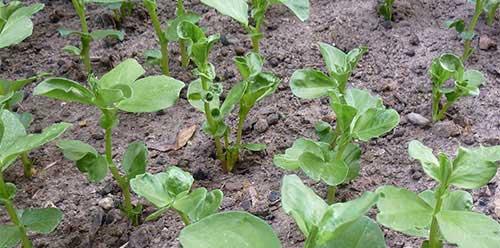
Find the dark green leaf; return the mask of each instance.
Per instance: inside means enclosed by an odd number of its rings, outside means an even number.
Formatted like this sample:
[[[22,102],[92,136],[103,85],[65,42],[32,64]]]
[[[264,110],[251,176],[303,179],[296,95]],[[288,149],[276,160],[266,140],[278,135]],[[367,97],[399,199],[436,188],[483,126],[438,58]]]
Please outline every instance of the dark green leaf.
[[[122,166],[129,180],[140,174],[142,174],[146,172],[147,161],[148,157],[148,152],[147,148],[143,142],[136,142],[130,143],[124,155],[123,159]]]
[[[22,213],[21,222],[28,230],[40,233],[47,234],[53,232],[58,225],[61,221],[63,217],[63,212],[56,208],[35,208],[33,209],[25,209]]]
[[[294,72],[290,80],[290,86],[293,94],[301,98],[308,99],[312,99],[322,97],[328,95],[328,91],[333,89],[337,87],[337,83],[318,70],[308,69],[302,69]]]

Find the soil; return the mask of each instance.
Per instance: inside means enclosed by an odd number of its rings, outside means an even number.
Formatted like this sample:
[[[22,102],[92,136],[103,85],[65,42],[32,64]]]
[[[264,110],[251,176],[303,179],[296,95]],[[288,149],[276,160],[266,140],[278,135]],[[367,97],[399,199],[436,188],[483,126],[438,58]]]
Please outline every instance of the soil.
[[[150,173],[160,172],[170,165],[178,165],[195,175],[195,187],[221,188],[225,195],[221,210],[246,210],[265,219],[274,229],[286,248],[302,247],[304,238],[291,218],[280,209],[279,197],[281,177],[288,173],[274,166],[271,160],[275,154],[281,153],[300,137],[314,137],[313,123],[331,114],[326,100],[302,100],[292,95],[287,83],[294,70],[307,67],[324,68],[317,42],[333,43],[345,51],[361,45],[369,46],[369,52],[363,57],[350,82],[352,86],[369,90],[381,96],[387,106],[396,109],[402,117],[400,125],[391,133],[363,145],[361,177],[338,190],[338,201],[354,199],[366,190],[375,190],[379,185],[392,184],[418,191],[433,187],[434,183],[426,176],[417,162],[408,158],[407,143],[415,138],[437,150],[453,155],[458,146],[500,145],[500,51],[493,49],[485,51],[478,49],[466,65],[484,72],[488,82],[477,97],[463,98],[451,109],[447,121],[434,125],[417,126],[408,120],[407,114],[414,112],[430,119],[431,88],[427,70],[433,58],[445,52],[461,53],[463,47],[455,32],[442,27],[445,21],[454,18],[471,18],[473,6],[465,1],[401,0],[395,2],[395,22],[385,22],[376,13],[376,0],[355,1],[349,0],[311,0],[311,18],[303,24],[283,6],[274,6],[268,11],[262,50],[267,60],[266,68],[284,79],[277,92],[254,108],[247,123],[244,138],[247,142],[264,142],[269,146],[264,153],[244,153],[235,173],[225,174],[214,157],[213,141],[199,129],[185,147],[177,151],[161,152],[157,148],[174,142],[178,131],[186,127],[203,122],[203,116],[185,101],[185,92],[176,106],[158,113],[146,114],[121,114],[121,121],[114,134],[115,155],[118,162],[128,142],[144,140],[150,149]],[[7,180],[16,182],[19,192],[14,202],[19,208],[53,206],[60,208],[65,214],[64,220],[53,234],[33,236],[35,247],[179,247],[177,237],[183,226],[175,213],[166,214],[158,220],[133,227],[120,214],[118,207],[121,196],[115,183],[109,177],[100,184],[90,184],[69,160],[65,160],[55,145],[51,144],[32,152],[30,156],[36,159],[37,175],[31,180],[23,179],[21,166],[15,166],[5,174]],[[0,51],[0,78],[18,79],[44,71],[76,80],[85,81],[80,62],[61,51],[66,44],[78,45],[78,38],[61,38],[56,31],[60,27],[78,28],[79,23],[70,1],[45,1],[46,8],[34,18],[35,28],[33,35],[21,44]],[[65,121],[75,124],[64,138],[78,139],[103,149],[103,133],[98,127],[98,113],[95,109],[75,104],[68,104],[28,95],[20,108],[33,113],[36,118],[32,127],[35,132],[55,122]],[[126,58],[136,58],[144,65],[143,52],[156,47],[155,37],[146,12],[141,6],[120,25],[126,34],[124,42],[100,41],[92,44],[93,65],[99,76]],[[186,8],[203,15],[201,25],[207,28],[208,33],[221,33],[229,43],[214,46],[211,57],[220,80],[227,90],[240,79],[232,60],[235,55],[250,48],[250,43],[238,23],[217,13],[195,0],[186,2]],[[500,197],[500,183],[498,175],[488,186],[474,191],[475,209],[495,218],[494,199]],[[98,6],[88,6],[90,28],[115,28],[110,11]],[[420,247],[421,240],[384,229],[388,247]],[[188,82],[193,79],[189,70],[180,67],[176,45],[172,44],[171,70],[175,78]],[[488,28],[481,17],[477,30],[479,34],[500,42],[500,20]],[[159,1],[161,19],[173,18],[175,10],[175,1]],[[299,173],[321,196],[326,194],[326,186],[308,180]],[[114,206],[106,211],[97,204],[105,197],[112,198]],[[148,74],[160,74],[159,68],[146,67]],[[229,123],[234,127],[236,116],[231,116]],[[153,211],[152,207],[146,207],[144,216]],[[0,220],[5,223],[8,219],[4,214]]]

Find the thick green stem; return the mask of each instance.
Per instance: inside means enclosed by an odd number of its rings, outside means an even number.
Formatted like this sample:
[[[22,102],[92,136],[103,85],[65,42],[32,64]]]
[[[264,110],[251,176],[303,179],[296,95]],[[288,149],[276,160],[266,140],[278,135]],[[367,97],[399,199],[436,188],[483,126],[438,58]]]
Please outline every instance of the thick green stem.
[[[327,203],[331,205],[332,204],[335,202],[335,194],[336,196],[337,187],[335,186],[330,186],[329,184],[327,191]]]
[[[474,33],[475,28],[478,22],[479,18],[483,11],[484,0],[476,0],[475,11],[473,18],[468,27],[467,30],[468,33]],[[473,38],[465,40],[464,45],[464,51],[462,56],[462,60],[465,62],[472,54],[473,50],[472,45]]]
[[[240,112],[239,117],[237,129],[237,132],[236,141],[234,145],[234,150],[231,151],[229,158],[227,162],[227,168],[230,172],[232,170],[239,159],[239,155],[241,147],[244,123],[248,114],[248,112]],[[240,105],[240,109],[242,109],[241,107]]]
[[[129,183],[126,177],[120,175],[120,173],[117,167],[114,163],[112,157],[112,128],[105,128],[105,154],[107,163],[110,170],[114,179],[118,184],[121,189],[123,196],[123,209],[131,221],[133,225],[138,225],[138,216],[134,212],[134,208],[131,201],[131,194],[130,190]]]
[[[152,22],[152,24],[159,42],[160,44],[161,55],[162,55],[160,62],[160,66],[162,70],[162,72],[165,76],[169,76],[170,75],[169,68],[169,59],[168,40],[167,40],[161,27],[161,24],[158,17],[156,7],[155,5],[151,3],[147,0],[145,0],[143,5],[145,5]]]
[[[432,100],[432,116],[433,122],[439,121],[438,117],[440,102],[442,95],[435,87],[433,87],[432,92],[433,97]]]
[[[185,41],[181,39],[179,39],[179,48],[181,56],[181,63],[182,67],[187,68],[188,64],[189,66],[190,59],[188,55]],[[177,9],[176,13],[177,17],[181,17],[181,16],[185,15],[185,10],[183,2],[183,0],[178,0],[177,3]]]
[[[184,224],[187,226],[191,224],[191,221],[190,221],[188,216],[182,212],[181,211],[177,211],[181,218]]]
[[[0,171],[0,193],[4,199],[3,198],[2,202],[12,222],[18,227],[23,248],[31,248],[33,247],[31,242],[27,234],[27,232],[24,226],[21,222],[17,214],[17,212],[14,206],[12,201],[9,198],[9,193],[8,193],[6,184],[3,178],[3,175]]]
[[[435,192],[436,203],[435,207],[433,211],[433,215],[430,232],[429,239],[429,248],[442,248],[442,243],[440,237],[440,232],[436,216],[441,210],[443,201],[442,197],[445,193],[447,188],[448,187],[444,185],[440,185],[439,188]]]
[[[446,115],[446,113],[449,108],[453,103],[454,102],[450,102],[448,100],[442,107],[437,114],[436,119],[435,121],[439,121],[444,119]]]
[[[80,55],[83,61],[87,75],[91,73],[92,72],[92,68],[90,58],[90,46],[91,38],[89,32],[88,25],[86,20],[85,5],[81,4],[79,0],[72,0],[73,5],[78,16],[79,16],[81,27],[81,33],[82,31],[81,39],[81,43],[82,43]]]
[[[31,178],[33,174],[33,170],[32,165],[33,167],[33,162],[29,159],[28,154],[28,152],[25,152],[21,154],[21,160],[23,164],[24,172],[24,176],[28,178]]]

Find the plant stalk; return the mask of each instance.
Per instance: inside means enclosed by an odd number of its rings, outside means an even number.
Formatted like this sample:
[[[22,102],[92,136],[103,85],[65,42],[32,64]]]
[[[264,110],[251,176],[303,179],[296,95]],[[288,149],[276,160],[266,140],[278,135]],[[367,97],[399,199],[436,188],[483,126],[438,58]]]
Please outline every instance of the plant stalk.
[[[107,163],[110,170],[114,179],[118,184],[121,189],[123,196],[123,209],[126,213],[129,218],[132,222],[133,225],[138,225],[138,217],[133,211],[134,208],[131,202],[131,194],[129,184],[127,179],[123,176],[121,176],[119,171],[117,167],[114,163],[112,157],[112,128],[105,128],[105,154]]]
[[[82,4],[80,4],[79,0],[72,0],[73,5],[78,16],[79,16],[82,34],[81,37],[81,42],[82,44],[81,51],[80,55],[83,61],[86,73],[89,74],[92,72],[92,68],[90,58],[90,45],[91,39],[86,19],[85,6]]]
[[[468,33],[474,33],[475,28],[478,22],[479,18],[483,11],[484,0],[476,0],[475,10],[473,18],[468,27],[467,30]],[[464,51],[462,56],[462,60],[465,62],[471,56],[473,51],[472,44],[473,38],[471,39],[465,40],[464,45]]]
[[[443,201],[442,198],[443,195],[446,191],[447,186],[441,184],[436,192],[435,199],[436,197],[436,203],[435,207],[433,211],[432,220],[429,238],[429,248],[441,248],[442,244],[440,238],[440,232],[436,216],[441,210]]]
[[[23,164],[24,174],[25,177],[30,178],[31,178],[33,174],[33,170],[32,165],[33,167],[33,162],[29,159],[28,152],[25,152],[21,154],[21,160]]]
[[[181,64],[183,68],[187,68],[189,64],[190,60],[189,55],[188,57],[186,45],[184,40],[180,39],[179,40],[179,48],[181,56]],[[177,3],[177,9],[176,14],[179,18],[180,17],[185,15],[185,10],[183,2],[183,0],[178,0]]]
[[[337,189],[337,187],[335,186],[330,186],[329,184],[327,191],[327,203],[330,205],[334,203],[335,203],[335,198],[337,197],[335,197]]]
[[[149,3],[148,0],[144,0],[144,5],[145,5],[152,22],[153,27],[160,44],[160,48],[161,54],[162,56],[160,61],[160,65],[162,72],[165,76],[170,76],[169,65],[169,58],[168,41],[165,36],[163,30],[162,32],[161,24],[159,20],[156,8],[156,5]]]
[[[439,109],[440,102],[442,95],[436,88],[437,87],[433,87],[432,92],[433,97],[432,100],[432,118],[433,122],[439,121],[438,117]]]
[[[17,214],[17,212],[14,206],[12,201],[9,198],[9,194],[7,191],[7,187],[5,182],[3,178],[3,173],[0,172],[0,193],[4,199],[2,202],[12,222],[18,227],[21,238],[22,247],[25,248],[31,248],[33,247],[32,243],[27,235],[27,232],[24,226],[21,222]]]

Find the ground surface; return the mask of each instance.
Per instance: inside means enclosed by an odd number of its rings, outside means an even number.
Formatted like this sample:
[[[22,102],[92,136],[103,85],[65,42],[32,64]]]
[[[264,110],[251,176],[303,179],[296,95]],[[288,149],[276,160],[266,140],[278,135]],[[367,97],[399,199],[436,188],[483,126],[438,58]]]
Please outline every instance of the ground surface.
[[[150,148],[149,172],[160,172],[173,163],[195,174],[196,186],[222,189],[224,193],[223,210],[247,210],[267,220],[278,234],[284,247],[302,247],[304,238],[291,218],[280,209],[279,199],[280,181],[285,172],[272,165],[272,157],[290,146],[297,137],[314,137],[313,126],[315,122],[330,115],[327,101],[305,101],[293,96],[288,86],[289,77],[296,69],[308,67],[324,68],[317,44],[321,41],[335,44],[346,51],[364,44],[371,50],[364,56],[350,82],[352,86],[368,89],[382,97],[386,105],[397,110],[402,117],[400,125],[388,135],[363,145],[361,176],[350,185],[342,187],[337,194],[340,201],[353,199],[366,190],[374,190],[378,185],[391,184],[422,191],[434,185],[423,172],[418,163],[409,159],[406,149],[409,140],[418,139],[427,145],[450,154],[460,145],[500,145],[500,50],[478,50],[468,62],[468,67],[484,71],[488,81],[478,97],[463,99],[452,108],[447,121],[435,125],[419,126],[409,121],[406,115],[414,112],[430,119],[430,83],[426,71],[432,59],[444,52],[462,53],[462,46],[455,32],[442,27],[445,20],[457,17],[470,18],[474,8],[463,0],[441,1],[425,0],[413,1],[407,0],[395,1],[396,17],[392,24],[384,23],[375,11],[376,0],[357,1],[347,0],[312,0],[311,19],[302,24],[285,7],[275,6],[268,11],[262,51],[267,59],[266,67],[284,79],[278,91],[255,108],[248,121],[244,139],[250,142],[262,142],[268,145],[267,152],[258,154],[244,154],[235,174],[224,174],[213,156],[213,142],[199,129],[187,146],[177,151],[161,152],[154,149],[174,142],[177,132],[183,128],[203,122],[203,116],[192,108],[183,96],[177,105],[160,113],[135,115],[122,113],[120,126],[114,132],[115,155],[118,160],[128,143],[137,140],[144,140]],[[52,235],[34,236],[35,247],[178,247],[177,237],[182,227],[180,219],[172,212],[157,220],[134,228],[121,216],[117,206],[121,199],[118,189],[110,178],[99,184],[90,184],[71,162],[64,159],[60,151],[53,144],[33,152],[38,172],[32,181],[24,179],[19,165],[6,173],[7,180],[16,182],[20,190],[15,202],[21,208],[54,205],[64,211],[65,219]],[[45,1],[45,10],[34,18],[36,28],[32,37],[21,44],[0,52],[2,78],[16,79],[44,71],[78,80],[85,80],[78,61],[60,51],[68,43],[77,44],[77,39],[61,39],[56,30],[61,26],[78,28],[78,21],[69,1]],[[32,130],[36,131],[55,122],[66,121],[75,124],[65,137],[84,141],[102,148],[104,135],[98,127],[98,114],[96,110],[74,104],[64,104],[41,97],[28,96],[21,109],[33,113],[36,118]],[[93,44],[94,67],[100,75],[125,58],[133,57],[144,63],[142,52],[156,47],[154,35],[145,11],[140,7],[121,25],[127,36],[123,42],[104,41]],[[188,1],[186,7],[203,15],[201,23],[210,33],[222,33],[231,44],[215,46],[211,58],[226,89],[240,79],[232,60],[236,53],[249,49],[249,42],[239,25],[226,17],[222,17],[196,1]],[[474,192],[475,209],[498,219],[494,211],[494,199],[500,197],[500,185],[498,177],[488,186]],[[89,20],[91,28],[114,28],[108,10],[89,6]],[[389,247],[420,247],[420,240],[386,230],[386,239]],[[500,43],[500,21],[488,28],[481,19],[477,31]],[[170,63],[173,76],[188,83],[192,78],[189,70],[181,69],[177,58]],[[173,18],[175,1],[159,1],[161,19]],[[97,203],[106,196],[114,200],[114,208],[104,211]],[[325,186],[308,181],[320,195],[325,195]],[[148,67],[148,74],[159,74],[158,68]],[[172,49],[177,57],[176,46],[172,44]],[[235,125],[234,115],[229,123]],[[154,209],[147,207],[146,214]]]

